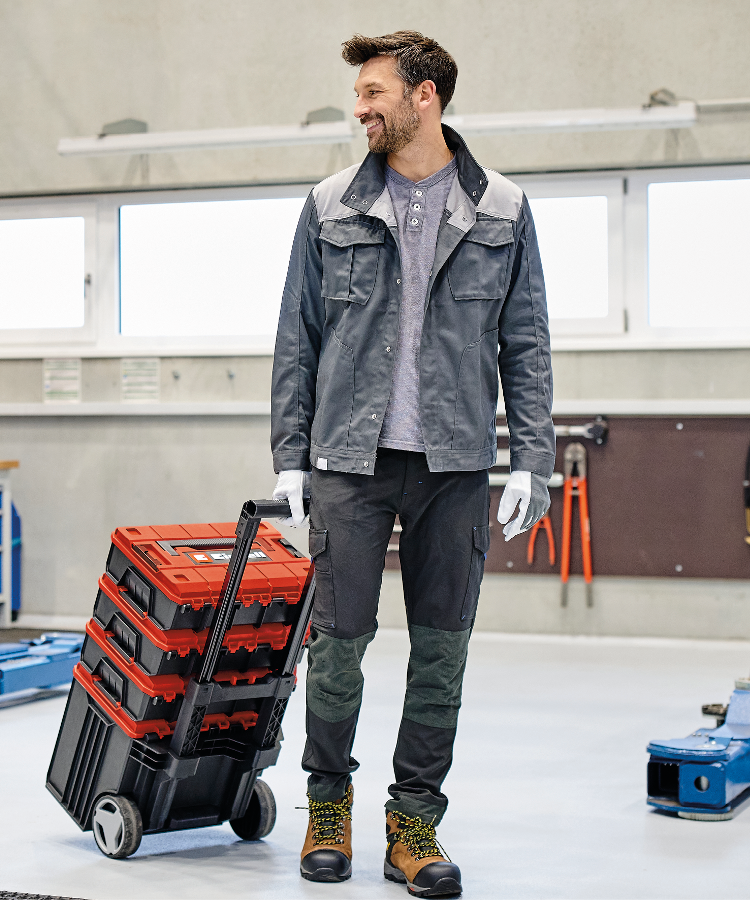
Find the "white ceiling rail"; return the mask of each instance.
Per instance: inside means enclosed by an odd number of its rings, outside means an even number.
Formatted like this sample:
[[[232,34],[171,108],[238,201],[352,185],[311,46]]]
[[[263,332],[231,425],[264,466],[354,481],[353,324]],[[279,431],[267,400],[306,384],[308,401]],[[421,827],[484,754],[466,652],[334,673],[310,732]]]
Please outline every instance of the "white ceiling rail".
[[[350,122],[339,119],[345,115],[339,110],[326,108],[309,114],[309,122],[297,125],[261,126],[166,132],[147,132],[145,123],[127,120],[104,127],[105,133],[93,136],[59,139],[58,154],[66,157],[129,154],[169,153],[196,150],[348,143],[356,137]],[[671,92],[663,89],[652,95],[648,105],[615,109],[601,108],[566,109],[444,116],[443,121],[464,135],[487,135],[597,132],[640,129],[678,129],[693,127],[701,116],[719,113],[750,113],[750,98],[699,101],[677,100]],[[119,127],[140,128],[135,134],[106,130]]]
[[[669,129],[693,127],[697,120],[697,104],[692,101],[681,101],[673,105],[660,105],[615,109],[597,108],[544,111],[524,111],[508,113],[459,115],[445,116],[443,121],[463,135],[524,134],[566,132],[607,131],[638,129]]]
[[[170,153],[189,150],[195,150],[347,143],[355,137],[348,122],[338,121],[310,124],[274,126],[261,126],[166,132],[145,132],[126,134],[108,134],[84,137],[60,139],[57,149],[59,154],[66,157],[132,154]]]

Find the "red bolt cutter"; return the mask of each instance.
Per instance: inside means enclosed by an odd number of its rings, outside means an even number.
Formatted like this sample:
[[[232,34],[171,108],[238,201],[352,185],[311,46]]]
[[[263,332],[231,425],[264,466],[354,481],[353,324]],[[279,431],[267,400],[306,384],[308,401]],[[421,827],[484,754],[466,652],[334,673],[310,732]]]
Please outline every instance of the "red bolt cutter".
[[[593,607],[591,546],[586,469],[586,451],[582,443],[572,442],[566,448],[564,454],[563,514],[561,564],[561,579],[562,583],[561,602],[562,607],[567,606],[573,505],[573,497],[577,496],[579,500],[579,507],[584,579],[586,586],[587,607]]]

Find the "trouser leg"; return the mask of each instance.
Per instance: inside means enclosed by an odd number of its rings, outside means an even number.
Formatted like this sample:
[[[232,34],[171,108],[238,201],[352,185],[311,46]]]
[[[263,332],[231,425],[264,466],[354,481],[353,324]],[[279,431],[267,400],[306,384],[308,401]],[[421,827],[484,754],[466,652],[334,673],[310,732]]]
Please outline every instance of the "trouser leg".
[[[362,696],[363,682],[361,659],[377,628],[376,614],[387,546],[392,533],[405,463],[402,455],[387,453],[379,455],[373,476],[313,471],[311,488],[310,531],[310,551],[315,563],[317,587],[313,613],[306,688],[307,702],[307,740],[302,761],[303,769],[309,772],[308,789],[312,798],[321,801],[336,800],[343,795],[352,772],[358,768],[358,763],[351,755]]]
[[[423,456],[411,453],[399,512],[401,524],[400,555],[411,646],[403,715],[393,760],[395,778],[386,808],[439,823],[448,802],[441,788],[451,765],[469,638],[475,615],[486,553],[489,546],[489,494],[487,472],[459,473],[429,473]]]

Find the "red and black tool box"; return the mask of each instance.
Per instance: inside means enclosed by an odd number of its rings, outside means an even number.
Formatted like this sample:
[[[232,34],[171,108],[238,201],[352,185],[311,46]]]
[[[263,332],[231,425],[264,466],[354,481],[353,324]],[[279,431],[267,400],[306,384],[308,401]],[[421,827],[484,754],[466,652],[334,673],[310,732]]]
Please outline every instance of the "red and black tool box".
[[[291,515],[286,501],[247,501],[232,538],[226,525],[178,526],[116,530],[83,647],[47,779],[47,787],[83,830],[92,830],[101,852],[113,857],[126,857],[136,850],[142,834],[216,824],[227,820],[242,839],[257,840],[270,832],[275,820],[274,796],[257,775],[276,762],[280,749],[281,721],[295,682],[312,611],[314,580],[310,562],[260,518]]]

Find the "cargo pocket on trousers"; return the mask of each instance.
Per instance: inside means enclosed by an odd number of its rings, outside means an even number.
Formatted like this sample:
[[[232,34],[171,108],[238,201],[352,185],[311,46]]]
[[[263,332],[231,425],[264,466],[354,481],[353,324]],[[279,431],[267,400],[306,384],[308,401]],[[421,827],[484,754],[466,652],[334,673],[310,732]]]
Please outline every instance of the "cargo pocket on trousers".
[[[316,584],[313,606],[312,624],[325,629],[335,628],[336,621],[333,583],[328,544],[328,530],[315,530],[311,529],[309,533],[309,549],[314,565]]]
[[[476,612],[480,588],[483,575],[486,556],[490,545],[490,525],[473,526],[473,540],[472,555],[467,588],[461,612],[461,621],[474,619]]]

